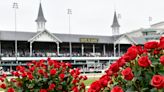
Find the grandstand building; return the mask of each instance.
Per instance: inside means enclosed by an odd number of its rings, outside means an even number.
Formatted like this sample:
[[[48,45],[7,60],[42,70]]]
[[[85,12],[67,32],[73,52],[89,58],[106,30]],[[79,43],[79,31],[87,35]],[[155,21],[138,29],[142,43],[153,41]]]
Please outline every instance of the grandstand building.
[[[0,31],[0,56],[1,54],[0,62],[5,72],[6,71],[10,71],[16,67],[14,66],[21,65],[25,65],[25,63],[34,60],[47,59],[47,57],[51,57],[53,59],[58,60],[63,62],[67,61],[72,63],[74,67],[78,67],[82,69],[83,72],[94,71],[99,71],[104,69],[113,61],[117,59],[121,55],[126,52],[127,48],[133,44],[137,45],[141,45],[145,43],[147,40],[151,40],[158,39],[162,34],[164,27],[161,27],[164,25],[158,24],[154,24],[151,28],[147,29],[141,29],[137,30],[127,33],[123,34],[119,34],[119,28],[120,26],[117,19],[116,12],[114,12],[113,24],[111,25],[113,34],[112,36],[108,36],[86,35],[66,34],[62,34],[52,33],[47,30],[46,29],[45,25],[47,21],[45,18],[43,13],[41,4],[40,3],[39,9],[38,16],[36,20],[37,26],[37,32],[30,32],[8,31]],[[17,41],[17,49],[15,49],[15,41]],[[69,44],[69,43],[71,42],[71,48]]]

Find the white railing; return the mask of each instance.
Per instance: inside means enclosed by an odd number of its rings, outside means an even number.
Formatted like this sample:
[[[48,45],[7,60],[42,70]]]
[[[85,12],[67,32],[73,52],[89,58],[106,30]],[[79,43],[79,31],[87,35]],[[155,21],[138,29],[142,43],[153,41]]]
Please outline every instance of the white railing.
[[[51,59],[56,60],[116,60],[120,57],[51,57]],[[46,57],[17,57],[17,60],[20,61],[25,61],[38,60],[44,59],[45,60],[48,58]],[[1,60],[4,61],[15,61],[16,59],[16,57],[1,57]]]

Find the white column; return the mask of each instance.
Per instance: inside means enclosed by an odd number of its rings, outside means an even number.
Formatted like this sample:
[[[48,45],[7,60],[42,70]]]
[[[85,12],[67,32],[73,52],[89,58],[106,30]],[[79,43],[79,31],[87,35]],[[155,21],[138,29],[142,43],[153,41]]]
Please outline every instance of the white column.
[[[93,43],[93,53],[95,56],[95,45]]]
[[[60,51],[59,53],[60,50],[59,43],[57,43],[57,55],[59,55]]]
[[[32,56],[32,42],[30,42],[30,56]]]
[[[72,57],[72,45],[70,41],[69,43],[70,53],[70,57]]]
[[[1,59],[1,40],[0,43],[0,64],[2,64]]]
[[[1,40],[0,42],[0,57],[1,55]]]
[[[104,57],[106,54],[106,47],[104,43],[103,48]]]
[[[84,45],[82,43],[81,48],[81,53],[83,57],[84,54]]]
[[[121,56],[120,51],[120,44],[118,44],[118,48],[119,58]]]
[[[116,53],[115,42],[113,45],[114,49],[113,47],[114,53],[114,57],[116,57]]]

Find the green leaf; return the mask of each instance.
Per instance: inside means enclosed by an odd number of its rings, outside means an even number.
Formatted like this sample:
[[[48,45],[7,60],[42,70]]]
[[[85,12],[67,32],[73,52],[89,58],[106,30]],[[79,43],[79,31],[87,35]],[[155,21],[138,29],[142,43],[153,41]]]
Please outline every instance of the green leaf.
[[[164,75],[164,70],[160,70],[157,72],[161,75]]]
[[[154,88],[149,91],[151,92],[157,92],[159,91],[155,88]]]
[[[142,88],[141,91],[144,92],[148,92],[149,90],[149,88]]]

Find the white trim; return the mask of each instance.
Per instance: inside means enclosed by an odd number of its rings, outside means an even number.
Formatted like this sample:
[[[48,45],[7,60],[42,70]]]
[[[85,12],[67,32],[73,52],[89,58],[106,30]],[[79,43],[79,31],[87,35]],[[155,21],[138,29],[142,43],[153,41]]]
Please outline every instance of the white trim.
[[[42,34],[44,32],[48,33],[48,35],[49,35],[53,38],[57,40],[54,42],[59,43],[59,42],[62,43],[62,41],[51,33],[49,31],[45,30],[43,31],[42,31],[38,33],[30,39],[29,38],[28,42],[34,42],[38,36]]]
[[[131,44],[139,44],[131,38],[126,34],[123,35],[114,42],[114,44],[118,44],[121,39],[125,37],[131,42],[133,43]]]

